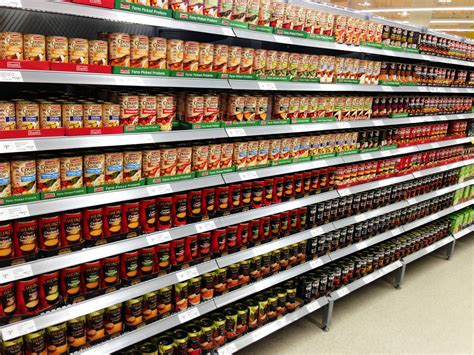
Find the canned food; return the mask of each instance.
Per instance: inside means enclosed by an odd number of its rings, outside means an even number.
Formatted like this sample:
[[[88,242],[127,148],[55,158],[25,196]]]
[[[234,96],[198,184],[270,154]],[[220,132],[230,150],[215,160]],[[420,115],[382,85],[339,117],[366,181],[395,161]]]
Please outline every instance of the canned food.
[[[169,39],[167,47],[167,64],[169,69],[174,70],[183,70],[184,50],[185,46],[184,41],[176,39]]]
[[[62,114],[63,126],[70,129],[73,128],[82,128],[84,124],[83,119],[84,115],[83,106],[81,103],[74,103],[71,102],[62,104]]]
[[[16,128],[20,130],[24,130],[39,129],[40,125],[39,119],[40,113],[39,104],[33,102],[21,101],[16,103],[16,116],[17,120],[16,124]]]
[[[199,57],[198,70],[203,72],[207,72],[212,71],[213,67],[214,49],[214,44],[206,43],[200,43],[199,46]]]
[[[149,37],[142,35],[131,34],[130,37],[130,66],[136,68],[148,68],[149,48]]]
[[[123,182],[123,178],[124,152],[111,150],[105,153],[105,184],[118,184]]]
[[[24,59],[30,61],[46,61],[46,40],[44,35],[36,34],[25,34],[23,38],[24,52]]]
[[[68,37],[54,36],[47,36],[46,39],[46,56],[48,61],[50,62],[65,63],[69,63],[68,41]]]
[[[130,35],[125,33],[109,33],[108,36],[109,60],[109,65],[116,66],[121,66],[130,67],[130,62],[131,52],[130,50],[131,46],[130,39]]]
[[[36,193],[36,163],[34,159],[30,159],[26,157],[19,157],[15,160],[12,160],[11,165],[12,184],[13,192],[13,196],[20,195]]]
[[[89,64],[89,43],[87,39],[77,38],[68,38],[68,44],[69,62],[77,64]]]
[[[4,32],[0,34],[0,60],[24,60],[24,49],[23,34],[16,32]]]
[[[100,186],[105,184],[105,171],[106,163],[105,154],[86,153],[84,156],[84,177],[86,186]]]
[[[229,54],[229,49],[228,45],[218,44],[214,45],[213,63],[212,67],[214,72],[222,73],[226,73],[227,71],[227,66]]]
[[[108,65],[108,42],[101,40],[89,40],[89,51],[88,55],[89,60],[89,64],[95,65],[99,65],[103,66]]]
[[[121,105],[108,102],[107,102],[103,104],[103,126],[106,127],[118,127],[120,124]]]

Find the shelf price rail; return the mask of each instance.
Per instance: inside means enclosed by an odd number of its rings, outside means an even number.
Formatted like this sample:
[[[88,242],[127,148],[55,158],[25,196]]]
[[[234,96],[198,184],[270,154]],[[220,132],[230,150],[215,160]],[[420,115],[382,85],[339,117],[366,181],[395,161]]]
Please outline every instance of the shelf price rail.
[[[11,0],[2,2],[0,6],[12,7],[16,9],[39,11],[53,15],[66,15],[91,18],[101,21],[119,22],[188,31],[254,40],[290,45],[331,50],[342,52],[360,53],[388,57],[402,58],[412,60],[419,60],[427,62],[440,63],[469,67],[474,67],[474,62],[422,54],[335,43],[294,37],[270,33],[266,33],[224,26],[177,20],[172,18],[142,14],[127,11],[115,10],[69,3],[64,1],[32,0]],[[297,0],[289,1],[307,7],[313,7],[327,12],[338,13],[361,18],[394,26],[413,29],[424,32],[424,29],[413,25],[408,25],[371,16],[353,10],[337,8],[337,7]],[[438,36],[463,40],[459,37],[455,37],[439,33],[435,33]]]
[[[263,245],[244,250],[233,255],[225,256],[182,270],[178,271],[101,296],[72,305],[57,309],[11,325],[0,327],[1,340],[9,340],[16,337],[89,313],[166,286],[192,278],[228,265],[232,263],[248,259],[250,251],[254,257],[269,251],[278,249],[297,240],[304,240],[335,229],[334,222]],[[309,261],[285,271],[279,273],[257,282],[218,297],[212,300],[217,308],[218,308],[254,293],[328,263],[341,257],[339,250],[328,255]],[[383,233],[368,240],[340,250],[353,251],[357,251],[401,233],[404,227],[391,231],[391,234]],[[462,204],[449,208],[443,211],[446,214],[470,205],[472,201],[468,201]],[[170,327],[183,323],[187,316],[180,316],[172,318],[182,323],[171,323]],[[162,321],[168,324],[169,320],[164,319],[144,327],[160,327]],[[197,312],[196,318],[200,313],[192,308],[185,312]],[[129,333],[131,338],[136,339],[131,332],[116,339],[121,339]],[[103,344],[114,343],[115,339]],[[425,218],[427,224],[431,219]],[[442,211],[435,215],[441,216]],[[209,310],[215,309],[210,306]]]

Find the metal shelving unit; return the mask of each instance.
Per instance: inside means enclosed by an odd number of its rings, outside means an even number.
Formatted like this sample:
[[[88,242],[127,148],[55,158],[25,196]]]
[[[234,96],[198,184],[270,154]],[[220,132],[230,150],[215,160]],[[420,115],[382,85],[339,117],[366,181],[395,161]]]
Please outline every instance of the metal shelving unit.
[[[410,263],[446,245],[453,242],[455,240],[452,236],[448,236],[448,237],[442,239],[416,252],[407,256],[402,259],[405,265]]]
[[[411,60],[418,60],[436,63],[440,63],[470,67],[474,66],[474,62],[428,55],[367,47],[341,44],[330,42],[299,38],[265,33],[216,25],[185,21],[181,21],[170,18],[135,13],[126,11],[106,9],[98,7],[84,6],[61,1],[41,0],[20,0],[0,3],[0,6],[4,6],[44,12],[52,14],[67,15],[79,17],[86,17],[104,21],[122,22],[178,30],[190,31],[207,34],[214,34],[229,37],[235,37],[248,40],[254,40],[298,46],[345,52],[370,54],[392,58],[401,58]],[[422,28],[393,21],[386,20],[360,13],[356,11],[305,1],[293,0],[290,2],[334,13],[343,13],[347,15],[384,23],[395,26],[424,31]],[[448,35],[436,33],[438,36],[452,38]],[[458,41],[461,37],[455,37]]]
[[[471,225],[471,226],[465,228],[457,232],[452,235],[455,240],[456,240],[460,239],[473,232],[474,232],[474,226]]]
[[[265,325],[257,329],[242,336],[218,349],[217,351],[219,355],[225,355],[232,354],[256,342],[269,335],[306,316],[329,304],[328,297],[324,296],[307,304],[302,306],[293,312],[287,314],[275,321]]]

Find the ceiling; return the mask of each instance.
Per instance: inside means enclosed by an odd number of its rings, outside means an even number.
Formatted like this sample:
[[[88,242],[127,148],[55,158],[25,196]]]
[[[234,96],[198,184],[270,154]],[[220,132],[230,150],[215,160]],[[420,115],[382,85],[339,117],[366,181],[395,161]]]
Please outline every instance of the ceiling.
[[[370,12],[375,15],[397,20],[409,22],[445,32],[470,38],[474,38],[474,0],[329,0],[328,2],[333,4],[363,11],[369,11],[379,9],[390,9],[390,12]],[[425,11],[412,11],[419,8],[435,8],[435,11],[431,10]],[[450,10],[451,7],[469,7],[472,9]],[[445,10],[442,8],[449,8]]]

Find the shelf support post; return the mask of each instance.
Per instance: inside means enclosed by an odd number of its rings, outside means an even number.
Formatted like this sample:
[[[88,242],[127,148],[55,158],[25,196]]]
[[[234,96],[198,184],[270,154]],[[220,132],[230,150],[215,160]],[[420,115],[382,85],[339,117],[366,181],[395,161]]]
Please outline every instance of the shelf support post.
[[[328,299],[328,303],[327,305],[323,307],[323,311],[322,328],[325,332],[329,331],[332,319],[333,309],[334,305],[334,301],[331,297],[327,297]]]
[[[406,264],[405,264],[402,259],[402,263],[403,263],[402,267],[397,269],[395,273],[395,287],[396,289],[400,289],[403,282],[405,276]]]

